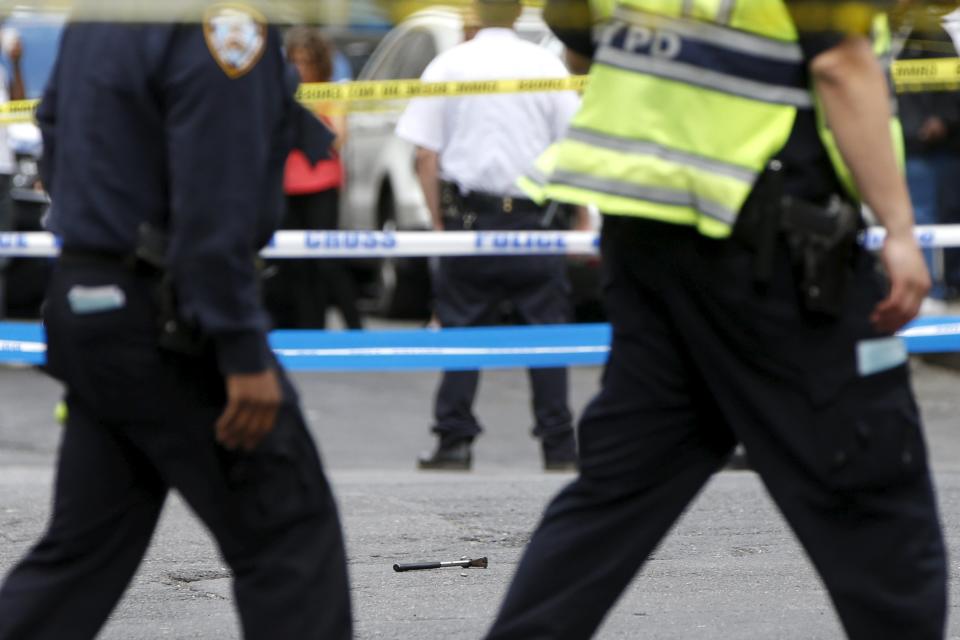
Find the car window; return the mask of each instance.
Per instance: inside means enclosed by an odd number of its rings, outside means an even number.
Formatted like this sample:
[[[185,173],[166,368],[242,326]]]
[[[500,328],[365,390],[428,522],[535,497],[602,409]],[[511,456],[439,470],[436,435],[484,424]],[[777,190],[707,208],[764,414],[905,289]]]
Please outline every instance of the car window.
[[[437,44],[429,31],[421,29],[416,29],[403,34],[387,47],[370,76],[370,80],[403,79],[415,79],[420,77],[426,67],[437,54]]]
[[[408,79],[419,78],[428,65],[437,56],[437,48],[433,36],[428,32],[419,30],[410,33],[403,44],[403,48],[400,52],[401,61],[396,78],[401,79]]]

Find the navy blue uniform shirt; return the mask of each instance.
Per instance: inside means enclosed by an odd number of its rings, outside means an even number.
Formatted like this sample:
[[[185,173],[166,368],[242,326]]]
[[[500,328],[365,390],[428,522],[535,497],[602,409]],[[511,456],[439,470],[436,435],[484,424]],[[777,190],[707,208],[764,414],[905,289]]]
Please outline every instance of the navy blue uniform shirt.
[[[146,221],[167,230],[170,240],[167,259],[183,316],[196,322],[213,339],[223,373],[248,373],[267,369],[271,360],[266,342],[267,316],[262,307],[254,262],[256,255],[279,225],[282,208],[282,169],[291,145],[296,79],[284,62],[277,30],[240,12],[224,18],[218,31],[210,24],[127,25],[79,22],[66,27],[54,72],[38,113],[45,145],[43,173],[53,204],[47,227],[61,237],[65,247],[131,254],[136,246],[139,226]]]

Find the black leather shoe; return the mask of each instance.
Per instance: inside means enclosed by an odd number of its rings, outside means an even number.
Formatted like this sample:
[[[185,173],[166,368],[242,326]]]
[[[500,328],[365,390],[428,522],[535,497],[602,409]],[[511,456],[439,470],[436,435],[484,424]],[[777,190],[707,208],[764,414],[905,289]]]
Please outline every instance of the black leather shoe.
[[[471,440],[465,440],[461,439],[453,442],[445,442],[441,440],[433,453],[422,453],[418,459],[418,468],[422,470],[436,470],[469,471],[472,466]]]
[[[746,451],[742,445],[738,445],[728,459],[724,468],[727,470],[752,470]]]
[[[578,470],[578,459],[575,439],[572,433],[555,439],[544,440],[542,444],[544,470],[554,472],[574,472]]]

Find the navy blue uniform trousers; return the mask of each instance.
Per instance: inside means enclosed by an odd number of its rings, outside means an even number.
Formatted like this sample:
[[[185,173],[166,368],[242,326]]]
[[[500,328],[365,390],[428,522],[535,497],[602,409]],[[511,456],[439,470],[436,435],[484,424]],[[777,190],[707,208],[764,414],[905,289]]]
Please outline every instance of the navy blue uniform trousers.
[[[533,325],[565,323],[571,321],[571,314],[565,257],[561,256],[471,256],[440,259],[434,282],[436,316],[444,328],[487,326],[501,324],[505,305],[509,305],[513,317],[521,324]],[[476,437],[482,429],[472,410],[479,384],[480,375],[478,370],[450,370],[444,372],[435,400],[433,431],[443,439],[454,440]],[[546,439],[567,437],[572,431],[572,416],[568,406],[568,371],[564,368],[535,368],[529,370],[534,418],[533,435]],[[520,213],[478,215],[474,230],[539,228],[539,214]]]
[[[736,441],[744,443],[751,462],[821,575],[848,635],[857,640],[938,639],[943,636],[946,604],[945,553],[921,428],[905,365],[863,377],[857,372],[855,344],[876,337],[868,322],[869,312],[884,294],[873,257],[859,250],[849,275],[851,288],[840,319],[814,318],[799,310],[793,270],[784,248],[778,254],[773,281],[765,293],[755,289],[753,255],[734,241],[711,241],[689,228],[648,221],[607,216],[603,229],[604,293],[613,330],[612,350],[599,395],[589,404],[579,426],[580,476],[552,501],[525,552],[489,639],[583,639],[591,636],[611,606],[691,500],[726,459]]]
[[[225,405],[224,383],[213,358],[181,356],[159,350],[151,279],[111,266],[59,266],[55,271],[45,310],[49,370],[66,383],[69,414],[59,454],[52,518],[42,539],[10,574],[0,590],[0,637],[4,640],[64,640],[93,638],[123,594],[151,539],[168,490],[177,490],[214,536],[231,571],[245,639],[350,638],[351,619],[344,551],[336,508],[291,384],[282,376],[284,399],[275,428],[253,453],[228,452],[215,442],[213,425]],[[76,286],[120,286],[127,300],[123,309],[77,315],[67,304],[67,291]]]

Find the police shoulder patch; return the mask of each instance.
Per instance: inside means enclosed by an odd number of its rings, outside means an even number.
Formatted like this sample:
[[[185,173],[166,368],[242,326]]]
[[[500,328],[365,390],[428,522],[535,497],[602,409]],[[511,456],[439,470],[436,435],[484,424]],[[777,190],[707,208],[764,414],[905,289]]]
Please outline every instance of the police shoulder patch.
[[[267,40],[267,22],[263,15],[252,8],[241,4],[223,3],[211,6],[205,13],[203,24],[204,35],[207,46],[220,68],[232,79],[240,78],[249,72],[257,63],[265,51]]]

